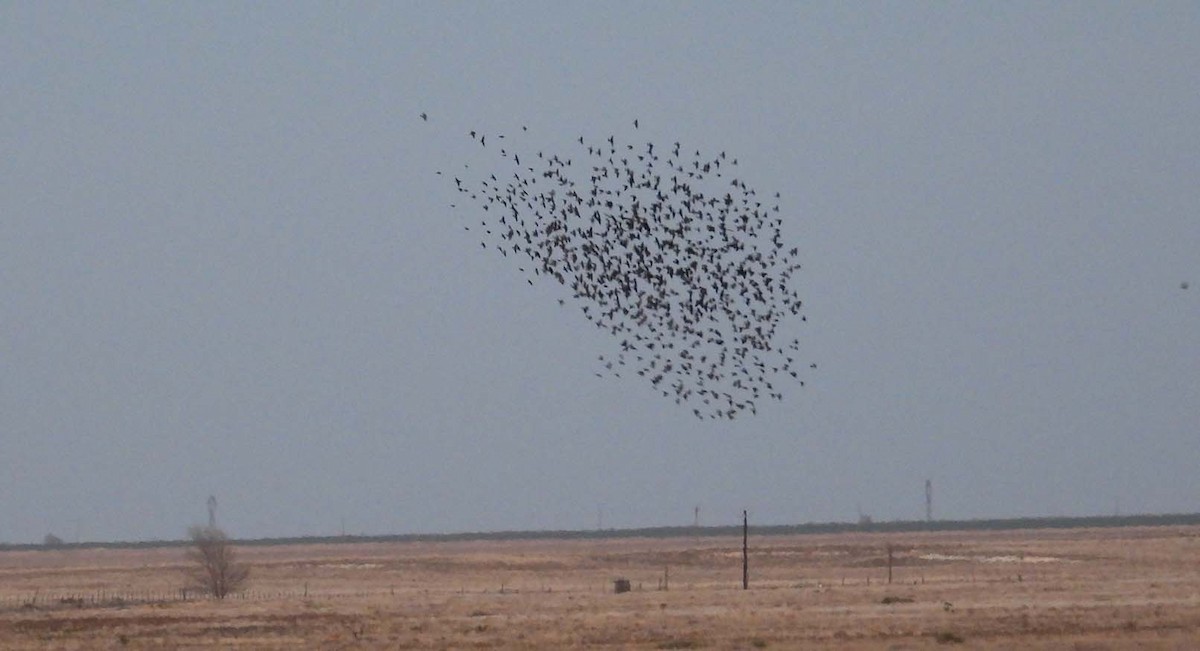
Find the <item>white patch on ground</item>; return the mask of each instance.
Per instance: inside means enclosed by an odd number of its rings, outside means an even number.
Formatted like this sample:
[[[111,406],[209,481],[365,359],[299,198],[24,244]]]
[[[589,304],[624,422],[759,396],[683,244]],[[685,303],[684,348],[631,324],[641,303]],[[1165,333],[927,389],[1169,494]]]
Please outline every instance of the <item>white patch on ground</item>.
[[[984,556],[973,556],[951,555],[936,553],[929,553],[918,556],[921,560],[938,561],[964,561],[984,563],[1039,563],[1072,562],[1062,558],[1046,556],[1014,555]]]

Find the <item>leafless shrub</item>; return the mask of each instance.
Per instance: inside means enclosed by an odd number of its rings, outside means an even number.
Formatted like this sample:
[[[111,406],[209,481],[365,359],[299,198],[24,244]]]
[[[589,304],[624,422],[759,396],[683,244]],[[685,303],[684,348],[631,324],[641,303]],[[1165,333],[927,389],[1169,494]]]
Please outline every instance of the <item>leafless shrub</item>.
[[[366,632],[366,623],[359,620],[354,620],[345,622],[348,631],[354,640],[359,640],[363,639]]]
[[[237,562],[234,549],[227,536],[219,527],[211,526],[194,526],[189,528],[189,537],[193,543],[187,554],[188,558],[193,564],[189,571],[191,588],[220,599],[244,589],[250,575],[248,566]]]
[[[965,641],[963,637],[952,631],[940,631],[935,633],[934,637],[937,643],[942,644],[960,644]]]

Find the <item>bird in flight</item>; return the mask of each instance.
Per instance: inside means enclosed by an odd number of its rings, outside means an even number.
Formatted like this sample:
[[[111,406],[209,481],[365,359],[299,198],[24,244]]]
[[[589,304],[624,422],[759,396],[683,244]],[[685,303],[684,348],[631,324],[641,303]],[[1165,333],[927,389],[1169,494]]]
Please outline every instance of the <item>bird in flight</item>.
[[[420,116],[423,121],[427,121],[428,119],[427,113],[423,112],[420,115]]]
[[[611,336],[615,352],[605,357],[599,375],[642,377],[651,389],[702,418],[731,419],[744,412],[755,414],[762,402],[784,398],[780,377],[801,386],[818,365],[799,358],[800,341],[788,330],[792,316],[796,326],[807,323],[799,293],[792,287],[801,268],[798,248],[784,243],[778,193],[758,194],[740,172],[731,184],[738,161],[722,152],[706,156],[684,150],[680,143],[616,142],[620,135],[571,138],[565,151],[549,152],[524,143],[525,126],[503,142],[507,144],[495,162],[511,158],[507,168],[486,169],[475,179],[454,177],[454,189],[481,209],[485,240],[480,246],[514,258],[529,285],[547,281],[560,290],[559,305],[574,302],[592,325]],[[483,146],[486,134],[472,131],[469,135]],[[607,140],[608,148],[588,143]],[[768,206],[760,197],[775,196]],[[519,153],[527,154],[522,168]]]

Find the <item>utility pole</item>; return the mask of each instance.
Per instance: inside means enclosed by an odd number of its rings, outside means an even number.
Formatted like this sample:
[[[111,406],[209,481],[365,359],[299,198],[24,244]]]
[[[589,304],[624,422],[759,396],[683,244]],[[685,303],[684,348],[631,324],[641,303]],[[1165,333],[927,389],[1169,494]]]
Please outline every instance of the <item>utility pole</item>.
[[[700,523],[700,507],[698,504],[694,509],[694,527],[699,529]]]
[[[208,516],[208,525],[210,529],[216,529],[216,518],[217,500],[214,495],[210,495],[207,500]]]
[[[743,510],[743,551],[743,590],[748,590],[749,586],[748,559],[748,510]]]

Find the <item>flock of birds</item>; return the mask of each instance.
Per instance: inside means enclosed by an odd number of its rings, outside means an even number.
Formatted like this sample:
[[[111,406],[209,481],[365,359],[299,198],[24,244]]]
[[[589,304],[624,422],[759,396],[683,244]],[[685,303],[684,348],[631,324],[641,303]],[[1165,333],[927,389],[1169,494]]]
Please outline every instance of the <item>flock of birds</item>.
[[[783,400],[783,379],[803,384],[798,339],[783,337],[781,325],[792,316],[804,322],[801,299],[791,285],[800,267],[797,249],[784,246],[778,192],[765,198],[738,175],[738,160],[723,152],[707,157],[676,142],[663,146],[651,142],[625,143],[612,136],[591,141],[581,136],[572,143],[570,152],[518,151],[514,138],[472,130],[467,133],[477,147],[495,155],[494,165],[482,173],[465,164],[459,172],[442,174],[460,195],[478,208],[479,225],[464,227],[479,234],[481,248],[512,259],[530,285],[545,280],[569,289],[569,299],[558,299],[559,305],[577,305],[585,318],[614,337],[614,352],[599,358],[599,375],[637,375],[668,399],[689,407],[697,418],[733,418],[747,410],[754,414],[762,400]]]

